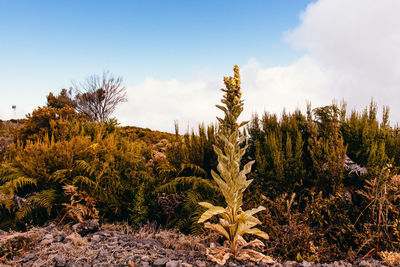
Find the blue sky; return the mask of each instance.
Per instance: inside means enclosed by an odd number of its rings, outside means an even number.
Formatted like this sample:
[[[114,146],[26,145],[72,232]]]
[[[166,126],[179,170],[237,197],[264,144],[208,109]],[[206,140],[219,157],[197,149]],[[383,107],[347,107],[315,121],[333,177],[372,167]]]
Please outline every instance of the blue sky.
[[[324,55],[330,52],[328,48],[329,30],[335,23],[327,21],[328,34],[317,40],[312,39],[313,33],[320,33],[321,29],[315,28],[319,21],[324,25],[324,18],[317,18],[313,25],[307,27],[307,19],[312,20],[317,12],[339,12],[347,9],[346,1],[336,0],[343,6],[338,6],[332,0],[306,1],[301,0],[271,1],[254,0],[250,1],[219,0],[215,1],[111,1],[67,0],[61,1],[0,0],[0,119],[7,119],[14,114],[18,117],[45,103],[45,96],[51,91],[56,92],[71,85],[71,80],[79,81],[92,74],[99,74],[106,69],[123,77],[130,101],[115,114],[123,123],[168,130],[174,119],[193,125],[202,119],[198,116],[181,116],[192,112],[185,110],[175,111],[159,103],[157,96],[165,87],[176,94],[185,89],[187,98],[192,95],[190,90],[217,91],[223,76],[231,73],[234,63],[244,67],[247,77],[259,80],[281,79],[289,75],[279,73],[284,68],[297,67],[302,70],[310,68],[309,79],[311,87],[316,86],[313,77],[324,80],[317,85],[326,85],[321,95],[315,96],[315,92],[305,91],[301,94],[294,88],[281,89],[290,95],[298,94],[299,98],[288,103],[289,107],[303,104],[308,99],[315,100],[316,104],[324,104],[337,96],[329,91],[340,85],[328,83],[325,70],[334,69]],[[160,106],[158,121],[154,121],[155,116],[143,117],[139,120],[131,119],[136,115],[128,113],[145,113],[147,109],[140,109],[134,98],[144,91],[152,92],[146,95],[147,104],[153,104],[153,109]],[[255,92],[264,86],[266,91],[271,84],[254,84],[248,81],[251,90]],[[248,103],[253,107],[252,112],[262,111],[261,103]],[[289,81],[279,80],[273,83],[274,88],[283,84]],[[9,113],[13,104],[17,105],[17,114]],[[285,101],[272,100],[282,104],[275,109],[285,108]],[[216,95],[205,93],[204,98],[208,99]],[[200,79],[204,79],[204,85],[195,84]],[[211,104],[209,115],[216,113]],[[193,113],[203,113],[203,109],[196,109]],[[351,82],[347,83],[340,88],[348,88]],[[209,122],[212,118],[206,116],[204,121]],[[292,78],[302,76],[296,72]],[[219,99],[211,99],[210,103],[215,103]],[[271,77],[277,72],[282,76]],[[339,39],[347,37],[332,35]],[[176,96],[186,102],[190,100]],[[298,78],[291,83],[299,83]],[[357,20],[348,23],[357,24]],[[348,16],[352,18],[351,9]]]
[[[38,78],[47,72],[46,80],[70,79],[109,69],[124,76],[126,80],[136,82],[147,76],[185,78],[193,72],[206,68],[217,75],[225,68],[237,63],[244,63],[253,56],[267,65],[288,62],[298,54],[282,41],[282,33],[298,24],[298,15],[306,6],[309,1],[172,1],[15,1],[1,1],[0,8],[0,21],[2,70],[7,69],[10,74],[6,84],[0,87],[13,86],[16,77],[25,76]]]

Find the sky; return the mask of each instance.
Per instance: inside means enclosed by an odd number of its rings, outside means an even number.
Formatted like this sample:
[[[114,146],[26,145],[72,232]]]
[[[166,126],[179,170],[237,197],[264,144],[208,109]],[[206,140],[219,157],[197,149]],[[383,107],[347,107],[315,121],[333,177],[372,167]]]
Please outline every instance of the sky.
[[[298,108],[304,110],[309,100],[313,107],[329,105],[333,102],[347,101],[348,110],[363,110],[373,98],[381,112],[383,105],[389,105],[391,125],[400,122],[400,48],[400,1],[396,0],[252,0],[246,1],[232,0],[172,1],[152,0],[141,1],[63,0],[0,0],[0,119],[22,118],[36,107],[45,105],[48,92],[58,93],[62,88],[69,88],[74,81],[79,82],[92,75],[108,71],[123,78],[123,84],[127,88],[128,102],[121,104],[113,115],[122,124],[173,132],[175,120],[183,130],[196,128],[199,123],[214,123],[216,115],[222,115],[216,107],[222,95],[223,76],[232,75],[232,68],[237,63],[241,69],[243,98],[245,103],[242,119],[249,119],[254,113],[261,114],[266,111],[280,114],[284,108],[289,113]]]

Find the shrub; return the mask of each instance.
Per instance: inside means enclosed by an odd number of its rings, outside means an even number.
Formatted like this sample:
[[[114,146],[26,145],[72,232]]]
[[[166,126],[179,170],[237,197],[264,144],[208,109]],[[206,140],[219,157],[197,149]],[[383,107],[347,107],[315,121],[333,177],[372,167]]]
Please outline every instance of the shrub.
[[[76,122],[68,125],[62,137],[58,139],[45,137],[34,142],[28,140],[26,144],[20,143],[13,146],[8,153],[9,162],[0,166],[0,192],[3,197],[0,202],[5,209],[14,214],[7,220],[15,219],[31,223],[40,224],[51,218],[62,216],[63,210],[59,208],[62,203],[69,203],[68,198],[63,195],[63,186],[68,185],[76,186],[79,193],[85,191],[97,204],[99,215],[107,220],[122,220],[128,218],[131,201],[143,182],[150,185],[152,170],[148,167],[142,155],[146,147],[142,142],[132,142],[116,133],[108,133],[104,125],[98,123]],[[22,199],[21,205],[15,202],[16,197]]]

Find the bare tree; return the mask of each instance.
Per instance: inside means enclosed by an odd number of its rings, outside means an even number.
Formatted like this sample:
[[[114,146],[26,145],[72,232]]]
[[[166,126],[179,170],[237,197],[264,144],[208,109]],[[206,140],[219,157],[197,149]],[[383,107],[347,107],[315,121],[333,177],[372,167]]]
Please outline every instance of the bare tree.
[[[78,83],[74,82],[72,87],[76,93],[75,99],[77,111],[87,116],[89,120],[104,122],[114,111],[118,104],[127,101],[126,93],[126,89],[122,84],[122,77],[115,77],[108,72],[104,72],[102,76],[98,75],[93,75],[87,78],[84,82]]]

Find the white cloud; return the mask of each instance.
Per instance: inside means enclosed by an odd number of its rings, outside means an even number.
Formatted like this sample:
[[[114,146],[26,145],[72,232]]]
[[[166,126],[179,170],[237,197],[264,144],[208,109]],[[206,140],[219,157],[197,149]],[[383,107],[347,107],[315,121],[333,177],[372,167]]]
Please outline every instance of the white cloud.
[[[203,76],[201,80],[193,80],[185,83],[175,80],[162,81],[152,78],[148,78],[140,84],[127,90],[129,102],[121,105],[116,114],[122,124],[131,125],[172,132],[174,128],[174,120],[179,120],[181,131],[186,131],[187,127],[196,128],[198,124],[203,122],[207,124],[214,123],[216,115],[224,115],[214,106],[221,100],[222,92],[218,89],[223,87],[222,79],[212,80]],[[304,108],[307,100],[320,103],[321,93],[319,89],[327,86],[326,73],[319,68],[312,58],[306,56],[289,66],[285,66],[269,68],[263,68],[256,60],[252,59],[246,65],[241,68],[243,95],[245,106],[241,120],[248,120],[254,112],[260,114],[266,111],[279,113],[285,108],[292,110],[298,107]]]
[[[195,128],[198,124],[203,122],[208,123],[214,122],[216,108],[214,109],[215,102],[218,98],[219,90],[216,88],[221,88],[222,84],[217,81],[198,80],[194,80],[184,83],[174,79],[166,81],[162,81],[151,78],[147,78],[140,84],[132,88],[128,88],[128,96],[129,102],[122,104],[118,110],[117,115],[122,124],[143,127],[147,127],[152,129],[173,132],[174,130],[174,120],[178,121],[182,132],[189,128]]]
[[[244,99],[246,100],[245,111],[247,119],[250,114],[255,112],[260,114],[265,111],[279,113],[285,108],[290,111],[300,108],[304,108],[307,101],[316,102],[320,102],[321,97],[324,93],[319,90],[327,86],[326,73],[320,69],[311,57],[305,56],[300,59],[291,65],[268,68],[262,68],[258,62],[253,59],[246,65],[242,69],[242,76],[244,91]]]
[[[372,96],[380,108],[384,105],[389,105],[392,123],[400,122],[400,51],[400,0],[320,0],[309,5],[302,14],[300,25],[286,34],[285,38],[294,48],[305,49],[306,55],[289,65],[264,68],[254,59],[249,60],[248,64],[241,66],[245,109],[242,119],[248,119],[252,113],[266,111],[280,113],[285,107],[289,112],[298,107],[304,110],[307,100],[315,106],[329,105],[333,99],[347,101],[349,108],[362,109],[369,103]],[[173,120],[178,120],[184,131],[188,125],[195,128],[199,122],[211,123],[215,121],[215,115],[221,113],[214,107],[221,97],[222,76],[218,81],[203,76],[201,81],[197,79],[185,83],[175,80],[161,81],[151,77],[128,91],[129,102],[120,107],[116,115],[122,123],[173,132]]]
[[[343,98],[352,106],[362,107],[366,105],[372,97],[381,106],[386,104],[390,106],[392,121],[400,122],[400,110],[398,104],[400,97],[399,91],[400,79],[400,27],[400,1],[394,0],[321,0],[310,5],[301,16],[301,24],[287,35],[288,42],[297,48],[306,49],[318,68],[326,72],[327,86],[322,88],[328,97]]]

